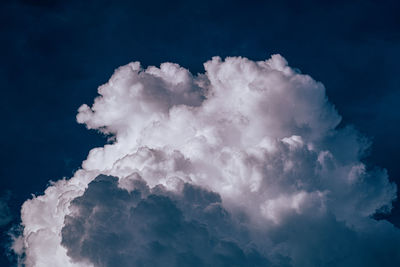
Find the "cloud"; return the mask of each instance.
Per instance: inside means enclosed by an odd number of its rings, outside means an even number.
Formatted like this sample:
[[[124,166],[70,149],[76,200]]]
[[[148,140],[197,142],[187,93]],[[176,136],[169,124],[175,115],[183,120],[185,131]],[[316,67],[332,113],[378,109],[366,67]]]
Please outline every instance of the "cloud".
[[[27,266],[109,266],[190,265],[195,261],[202,266],[358,266],[397,266],[400,262],[400,232],[386,221],[376,221],[371,218],[376,211],[389,211],[396,194],[396,185],[389,182],[385,169],[367,167],[361,160],[370,143],[352,127],[336,128],[341,119],[333,105],[327,99],[323,85],[289,67],[285,59],[278,54],[267,60],[255,62],[241,57],[222,58],[216,57],[204,64],[206,73],[195,75],[175,64],[169,63],[143,69],[137,61],[116,70],[109,82],[99,88],[99,95],[92,106],[81,105],[77,117],[78,122],[109,135],[114,142],[91,150],[81,169],[71,179],[54,182],[42,195],[26,201],[21,212],[24,231],[16,241],[16,252],[25,256],[23,260]]]
[[[235,242],[237,237],[228,235],[228,229],[233,228],[227,213],[221,206],[221,198],[216,194],[189,184],[184,184],[180,195],[166,191],[161,187],[149,189],[143,180],[132,180],[140,185],[129,192],[118,187],[118,178],[100,175],[93,181],[89,185],[83,196],[74,199],[71,204],[72,214],[65,217],[65,225],[62,231],[62,243],[68,250],[68,255],[78,261],[88,261],[97,266],[231,266],[235,265],[248,266],[264,266],[269,262],[253,249],[244,250]]]

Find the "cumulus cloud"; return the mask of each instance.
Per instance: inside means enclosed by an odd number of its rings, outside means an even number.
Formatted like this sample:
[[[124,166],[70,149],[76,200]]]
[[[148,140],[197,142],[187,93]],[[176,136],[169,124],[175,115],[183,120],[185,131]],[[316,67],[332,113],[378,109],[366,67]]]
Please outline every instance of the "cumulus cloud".
[[[396,193],[396,186],[389,182],[385,169],[367,167],[361,160],[370,142],[351,127],[336,128],[341,119],[333,105],[327,100],[323,85],[289,67],[285,59],[278,54],[267,60],[255,62],[242,57],[214,58],[204,64],[205,74],[194,75],[178,65],[169,63],[143,69],[137,61],[116,70],[109,82],[98,89],[99,95],[92,106],[82,105],[78,110],[77,121],[109,135],[114,142],[91,150],[81,169],[70,179],[53,183],[42,195],[26,201],[21,209],[23,232],[15,241],[14,250],[25,257],[21,260],[28,266],[191,266],[280,266],[397,266],[400,262],[400,231],[385,221],[375,221],[371,217],[377,210],[389,212]]]
[[[145,182],[135,177],[136,186],[130,191],[118,187],[118,178],[100,175],[93,181],[89,185],[83,196],[74,199],[71,204],[72,213],[65,218],[65,225],[62,231],[62,243],[68,250],[67,254],[77,261],[88,261],[96,266],[232,266],[236,265],[245,266],[264,266],[269,262],[264,258],[253,248],[244,249],[236,242],[237,237],[227,234],[234,232],[240,234],[240,230],[233,231],[234,226],[227,213],[221,205],[221,198],[216,194],[189,184],[184,184],[181,193],[177,194],[167,191],[161,186],[150,189]]]

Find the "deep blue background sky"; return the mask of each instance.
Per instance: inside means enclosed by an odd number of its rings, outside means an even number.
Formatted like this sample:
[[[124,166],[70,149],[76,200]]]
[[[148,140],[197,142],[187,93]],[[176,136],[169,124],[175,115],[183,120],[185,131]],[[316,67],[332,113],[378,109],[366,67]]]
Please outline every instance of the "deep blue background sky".
[[[274,53],[280,53],[295,67],[325,84],[329,98],[336,106],[343,117],[343,125],[351,124],[374,140],[367,162],[387,168],[391,179],[400,185],[400,143],[398,139],[400,135],[400,1],[218,1],[89,1],[23,0],[17,1],[2,1],[0,5],[0,51],[1,55],[0,74],[1,97],[0,102],[1,129],[0,134],[0,195],[11,192],[10,204],[14,217],[14,223],[18,221],[20,205],[33,193],[41,194],[49,181],[71,176],[91,148],[102,145],[106,139],[74,122],[77,109],[83,103],[92,104],[98,86],[106,82],[116,67],[138,59],[145,66],[171,61],[190,69],[194,73],[203,71],[202,63],[216,55],[223,57],[239,55],[255,60],[264,60]],[[388,219],[400,227],[400,203],[396,207]],[[4,256],[0,261],[1,266],[7,265]]]

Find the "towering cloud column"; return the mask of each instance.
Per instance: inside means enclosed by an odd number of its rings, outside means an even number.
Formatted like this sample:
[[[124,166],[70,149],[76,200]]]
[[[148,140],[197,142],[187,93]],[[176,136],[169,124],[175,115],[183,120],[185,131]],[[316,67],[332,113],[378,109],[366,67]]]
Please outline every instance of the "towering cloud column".
[[[76,121],[110,136],[112,143],[91,150],[81,169],[70,179],[53,183],[42,195],[26,201],[22,208],[23,233],[14,241],[14,249],[21,257],[21,263],[31,266],[394,266],[400,266],[400,231],[387,222],[371,219],[373,213],[390,211],[397,187],[389,181],[385,170],[365,165],[361,160],[370,142],[351,127],[336,128],[341,119],[334,107],[328,102],[323,85],[289,67],[281,55],[273,55],[269,60],[255,62],[242,57],[214,58],[204,64],[205,73],[194,76],[187,70],[175,64],[167,63],[145,69],[137,62],[118,68],[107,84],[100,86],[93,106],[81,105]]]

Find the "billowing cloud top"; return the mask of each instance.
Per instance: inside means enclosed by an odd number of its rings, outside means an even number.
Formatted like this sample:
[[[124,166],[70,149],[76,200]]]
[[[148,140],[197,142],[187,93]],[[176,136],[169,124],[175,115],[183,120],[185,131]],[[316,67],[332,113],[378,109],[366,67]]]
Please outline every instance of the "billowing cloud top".
[[[72,179],[54,182],[42,195],[26,201],[22,208],[23,233],[15,241],[13,247],[26,266],[400,266],[400,231],[387,222],[374,220],[370,217],[377,211],[389,211],[396,194],[396,186],[389,181],[385,170],[365,166],[361,159],[369,142],[351,127],[336,129],[341,117],[327,99],[323,85],[289,67],[285,59],[279,55],[273,55],[269,60],[255,62],[245,58],[233,57],[223,60],[217,56],[204,64],[205,73],[194,76],[187,70],[175,64],[167,63],[143,69],[138,61],[116,69],[109,82],[101,87],[92,107],[81,105],[77,117],[78,122],[112,136],[113,143],[92,150]]]

